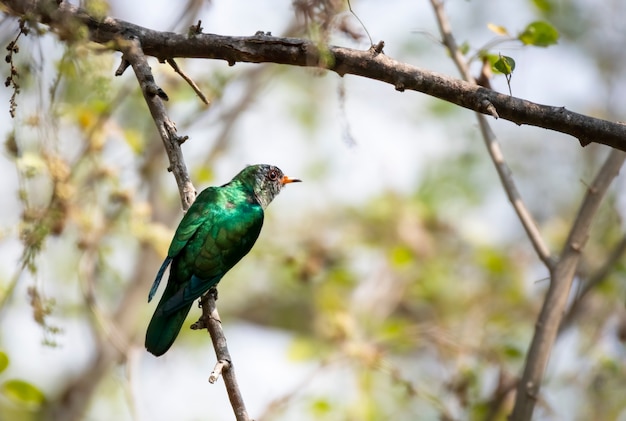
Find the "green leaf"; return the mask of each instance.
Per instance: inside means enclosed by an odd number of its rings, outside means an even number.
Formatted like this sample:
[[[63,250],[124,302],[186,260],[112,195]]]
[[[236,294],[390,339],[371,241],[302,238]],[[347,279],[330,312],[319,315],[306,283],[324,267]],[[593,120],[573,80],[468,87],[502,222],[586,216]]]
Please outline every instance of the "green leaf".
[[[466,55],[469,51],[471,47],[469,43],[466,41],[465,41],[458,47],[461,54]]]
[[[493,69],[498,72],[507,75],[511,75],[515,68],[515,62],[513,58],[506,56],[500,56],[498,60],[493,64]]]
[[[312,414],[318,418],[328,415],[332,411],[333,407],[331,403],[327,400],[323,398],[320,398],[313,401],[310,406]]]
[[[519,349],[520,348],[512,344],[505,344],[503,347],[503,352],[506,357],[513,359],[518,359],[523,357],[524,355],[523,351]]]
[[[406,247],[401,246],[397,246],[392,249],[390,259],[392,263],[395,267],[403,266],[414,261],[414,256],[410,249]]]
[[[9,359],[6,353],[0,351],[0,373],[4,371],[8,366],[9,362]]]
[[[193,177],[195,182],[199,185],[207,184],[214,181],[215,175],[211,167],[206,165],[202,165],[194,168],[193,173]]]
[[[549,0],[533,0],[533,4],[542,12],[548,13],[553,11],[554,8],[552,2]]]
[[[312,340],[308,338],[304,337],[297,337],[290,345],[287,353],[289,358],[295,361],[302,361],[309,360],[315,357],[319,356],[319,345]]]
[[[558,31],[550,24],[544,21],[535,21],[537,22],[530,23],[518,37],[518,39],[526,45],[531,45],[543,47],[546,47],[550,45],[556,44],[559,37]]]
[[[124,130],[124,138],[126,142],[132,150],[136,155],[140,155],[143,151],[145,147],[144,141],[144,137],[140,131],[132,129]]]
[[[5,382],[1,387],[1,392],[11,400],[19,404],[37,407],[44,403],[45,399],[45,396],[42,391],[32,384],[22,380],[13,379]]]

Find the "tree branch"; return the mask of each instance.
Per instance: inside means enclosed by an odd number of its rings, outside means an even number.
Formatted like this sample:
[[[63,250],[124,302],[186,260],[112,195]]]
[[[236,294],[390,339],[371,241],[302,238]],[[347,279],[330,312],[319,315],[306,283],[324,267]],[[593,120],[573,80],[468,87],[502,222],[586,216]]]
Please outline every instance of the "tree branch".
[[[74,33],[77,22],[87,26],[92,41],[120,50],[114,40],[131,36],[138,40],[145,54],[163,60],[180,57],[216,59],[226,60],[231,66],[238,62],[269,62],[288,65],[325,68],[340,75],[351,74],[384,82],[393,85],[397,91],[415,90],[475,111],[509,120],[519,125],[525,124],[544,128],[568,134],[577,138],[582,146],[595,142],[626,151],[626,125],[587,116],[570,111],[562,107],[543,105],[499,93],[474,84],[422,69],[389,58],[376,48],[364,51],[334,46],[320,46],[315,42],[294,38],[274,37],[261,32],[249,37],[234,37],[209,34],[196,34],[186,35],[152,30],[127,22],[109,17],[98,19],[89,15],[83,10],[64,2],[59,5],[52,0],[0,0],[12,14],[19,16],[38,17],[40,22],[49,25],[62,37],[69,37]]]
[[[624,151],[612,150],[587,192],[575,221],[572,227],[558,262],[551,272],[551,282],[536,325],[535,331],[530,348],[527,354],[523,375],[518,385],[516,399],[511,420],[516,421],[530,420],[537,400],[542,378],[563,317],[574,276],[584,247],[589,234],[590,227],[597,210],[612,181],[617,175],[626,157]]]
[[[202,92],[196,83],[180,69],[178,65],[174,59],[166,59],[167,63],[172,67],[174,71],[180,75],[188,84],[192,88],[196,94],[205,105],[209,105],[209,102],[205,95]]]
[[[128,40],[122,42],[123,61],[120,67],[121,71],[126,67],[124,61],[131,64],[139,82],[141,89],[158,129],[171,163],[170,170],[174,173],[179,189],[184,210],[188,209],[195,199],[195,190],[190,180],[182,154],[180,145],[186,138],[182,138],[176,135],[176,129],[174,123],[168,117],[162,100],[168,100],[167,95],[156,85],[149,66],[138,41],[131,36]],[[202,297],[201,302],[203,314],[202,319],[211,337],[218,361],[209,381],[214,384],[220,374],[222,374],[237,421],[250,421],[247,413],[243,399],[239,390],[234,370],[217,310],[215,299],[217,293],[214,289]],[[197,328],[199,324],[194,324],[191,328]]]
[[[168,170],[172,172],[176,180],[181,198],[183,210],[187,210],[194,200],[196,193],[185,164],[180,145],[189,137],[181,137],[177,135],[176,126],[168,117],[163,101],[169,99],[164,91],[156,85],[149,66],[139,41],[131,36],[126,40],[119,40],[120,47],[123,54],[123,60],[115,76],[121,75],[129,63],[134,71],[146,102],[156,125],[169,159],[170,165]]]
[[[200,319],[190,327],[193,329],[202,329],[206,328],[211,337],[216,354],[217,363],[209,379],[209,383],[214,383],[221,373],[223,378],[231,404],[236,416],[236,421],[250,421],[236,378],[232,362],[216,305],[217,290],[213,288],[202,297],[200,303],[202,310],[202,315]]]
[[[606,280],[610,273],[621,259],[626,251],[626,235],[624,235],[617,245],[616,245],[600,268],[589,277],[580,290],[564,317],[559,329],[559,334],[567,329],[581,312],[584,307],[583,304],[590,291]]]
[[[497,138],[484,115],[476,113],[483,138],[490,156],[493,162],[503,187],[525,231],[539,258],[549,269],[553,264],[549,248],[546,245],[535,221],[524,202],[512,176],[512,172],[505,159]],[[469,83],[476,84],[475,80],[469,71],[468,65],[455,40],[441,0],[431,0],[443,40],[443,44],[446,46],[454,62],[462,76]]]

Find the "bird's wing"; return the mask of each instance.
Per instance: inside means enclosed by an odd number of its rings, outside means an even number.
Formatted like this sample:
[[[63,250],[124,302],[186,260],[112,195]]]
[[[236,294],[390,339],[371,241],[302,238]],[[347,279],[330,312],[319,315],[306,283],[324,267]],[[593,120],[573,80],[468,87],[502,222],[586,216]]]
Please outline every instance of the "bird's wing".
[[[216,188],[207,188],[201,192],[185,214],[178,227],[169,248],[167,256],[159,270],[151,288],[149,293],[148,302],[150,302],[155,294],[161,281],[163,274],[172,261],[181,251],[206,219],[210,210],[210,203],[216,201]]]
[[[209,187],[201,192],[182,219],[178,226],[168,251],[168,257],[176,257],[194,235],[200,226],[208,220],[212,220],[210,215],[213,207],[209,205],[217,202],[218,189],[214,187]]]
[[[168,290],[171,284],[176,290],[163,306],[162,309],[166,314],[175,311],[192,302],[218,283],[226,272],[230,269],[249,252],[259,235],[263,222],[263,209],[257,204],[246,204],[242,206],[237,206],[236,211],[221,208],[213,211],[210,218],[205,218],[204,222],[199,225],[178,256],[173,270],[177,273],[181,267],[180,275],[173,279],[171,274],[168,284]],[[186,271],[186,275],[181,274]]]

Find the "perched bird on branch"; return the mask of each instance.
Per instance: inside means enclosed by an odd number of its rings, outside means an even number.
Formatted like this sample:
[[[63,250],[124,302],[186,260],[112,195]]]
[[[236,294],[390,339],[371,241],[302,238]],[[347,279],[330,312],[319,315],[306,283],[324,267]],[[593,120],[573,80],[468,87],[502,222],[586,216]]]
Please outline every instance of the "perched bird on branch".
[[[171,242],[167,256],[158,272],[149,294],[148,301],[152,300],[167,267],[171,265],[167,286],[147,329],[145,344],[148,351],[157,356],[164,354],[171,346],[178,334],[193,302],[218,283],[226,273],[250,251],[259,235],[264,220],[264,210],[286,184],[302,181],[285,176],[278,167],[267,165],[253,165],[245,168],[228,183],[219,187],[209,187],[200,193],[181,221]]]

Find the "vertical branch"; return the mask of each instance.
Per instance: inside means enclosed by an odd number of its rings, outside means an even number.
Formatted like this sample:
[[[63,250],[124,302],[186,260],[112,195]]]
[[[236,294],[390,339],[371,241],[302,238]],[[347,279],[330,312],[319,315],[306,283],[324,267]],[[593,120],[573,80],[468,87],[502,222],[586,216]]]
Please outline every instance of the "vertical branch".
[[[535,332],[527,356],[523,374],[518,386],[516,399],[511,420],[530,420],[534,409],[543,375],[562,320],[572,283],[581,254],[587,240],[591,224],[598,208],[612,181],[617,175],[626,157],[626,153],[613,149],[598,173],[594,181],[588,189],[568,237],[558,262],[551,272],[551,282],[538,320],[536,324]]]
[[[553,264],[550,251],[542,237],[535,221],[524,202],[512,176],[512,172],[505,159],[498,141],[484,114],[476,113],[481,132],[489,154],[493,162],[503,187],[537,255],[549,270]],[[440,0],[431,0],[441,34],[444,45],[448,50],[463,79],[474,84],[474,79],[469,70],[468,64],[460,50],[453,36],[450,25]],[[492,104],[488,104],[484,107],[489,110],[492,115],[497,118],[497,113]]]
[[[116,76],[121,75],[129,65],[133,68],[141,89],[142,93],[154,120],[168,156],[170,164],[168,170],[172,172],[176,180],[181,198],[183,210],[187,210],[195,199],[196,192],[187,170],[182,153],[181,144],[189,138],[185,136],[178,136],[175,124],[168,117],[163,101],[169,100],[167,95],[155,82],[146,58],[137,39],[120,41],[123,52],[123,60],[116,72]]]
[[[586,242],[591,224],[602,199],[613,179],[617,174],[624,161],[626,153],[613,149],[587,192],[560,257],[556,263],[552,258],[534,220],[523,202],[512,177],[510,169],[505,161],[499,144],[484,115],[477,114],[482,135],[506,193],[516,212],[538,256],[550,271],[551,282],[536,325],[535,333],[528,352],[522,378],[518,384],[515,404],[511,420],[527,420],[531,418],[538,395],[542,378],[565,311],[567,300],[582,250]],[[441,1],[431,0],[442,36],[443,42],[464,79],[470,82],[475,82],[469,71],[468,66],[455,41]],[[491,107],[491,114],[497,117],[497,112],[490,103],[485,108]]]
[[[195,191],[187,171],[180,146],[188,137],[178,137],[174,123],[170,120],[164,107],[163,100],[168,100],[166,93],[156,85],[149,66],[139,43],[136,39],[123,41],[124,56],[123,60],[116,74],[121,74],[130,64],[135,73],[143,94],[164,144],[170,163],[170,169],[176,178],[184,211],[188,209],[195,199]],[[212,290],[201,298],[201,304],[203,315],[201,321],[192,325],[192,329],[197,329],[201,326],[206,327],[211,337],[218,361],[209,381],[213,384],[222,373],[230,401],[238,421],[248,421],[249,419],[237,382],[216,306],[215,300],[216,290]]]
[[[221,374],[237,421],[250,421],[242,396],[239,389],[232,362],[216,305],[217,289],[213,288],[201,298],[200,304],[202,308],[202,315],[199,321],[191,325],[192,329],[201,329],[206,328],[211,337],[216,354],[217,362],[215,367],[209,378],[209,383],[215,383]]]
[[[183,208],[186,211],[195,199],[196,194],[185,164],[180,145],[188,138],[177,136],[175,124],[168,117],[163,101],[168,99],[167,94],[157,86],[139,42],[135,39],[122,40],[123,60],[115,75],[121,75],[128,66],[132,66],[165,148],[170,162],[169,170],[173,173],[178,186]],[[203,315],[201,321],[191,327],[197,329],[201,324],[206,327],[211,337],[218,361],[214,370],[209,379],[212,384],[222,373],[230,401],[238,421],[248,421],[249,419],[237,382],[216,306],[215,299],[216,289],[202,296],[201,304]]]
[[[600,268],[588,278],[583,286],[578,293],[575,300],[569,308],[567,313],[564,317],[559,329],[559,335],[570,326],[581,312],[585,299],[592,290],[607,279],[610,273],[615,267],[618,261],[620,261],[626,251],[626,235],[623,235],[622,238],[617,245],[616,245]]]

